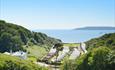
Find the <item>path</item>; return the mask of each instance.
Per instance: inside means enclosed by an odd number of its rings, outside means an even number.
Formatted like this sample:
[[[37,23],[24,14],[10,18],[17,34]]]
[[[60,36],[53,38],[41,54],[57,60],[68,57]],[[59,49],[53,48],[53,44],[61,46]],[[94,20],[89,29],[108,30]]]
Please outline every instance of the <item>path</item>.
[[[54,65],[48,64],[41,62],[35,62],[35,64],[37,64],[41,66],[46,67],[52,70],[60,70],[59,67],[60,66],[56,66]]]

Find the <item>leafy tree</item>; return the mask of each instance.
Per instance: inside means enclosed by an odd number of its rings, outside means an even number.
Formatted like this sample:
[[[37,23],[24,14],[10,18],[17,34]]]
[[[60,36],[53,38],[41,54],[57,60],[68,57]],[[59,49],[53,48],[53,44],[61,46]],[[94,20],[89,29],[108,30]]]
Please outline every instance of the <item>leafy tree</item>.
[[[21,40],[18,36],[13,36],[11,40],[12,44],[11,48],[12,46],[11,50],[12,48],[13,51],[24,50],[23,47],[21,47],[23,44]]]
[[[12,45],[11,39],[12,35],[8,33],[3,33],[0,38],[0,52],[9,51],[9,50]]]
[[[24,48],[20,47],[22,46],[22,42],[20,38],[16,36],[12,36],[11,34],[7,33],[3,33],[0,38],[0,50],[1,52],[10,51],[12,48],[12,51],[16,51]]]

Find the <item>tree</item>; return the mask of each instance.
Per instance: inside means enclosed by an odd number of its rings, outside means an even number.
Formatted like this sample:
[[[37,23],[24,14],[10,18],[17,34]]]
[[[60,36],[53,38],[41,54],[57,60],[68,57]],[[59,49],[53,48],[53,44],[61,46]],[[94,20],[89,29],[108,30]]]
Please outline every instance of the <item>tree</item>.
[[[22,46],[23,44],[21,40],[18,36],[13,36],[11,40],[12,45],[11,46],[12,51],[24,50]]]
[[[10,34],[5,32],[3,33],[2,34],[0,38],[0,52],[7,52],[5,51],[10,52],[10,50],[15,51],[24,49],[22,48],[22,44],[23,44],[21,40],[18,36],[13,36]]]
[[[4,32],[4,34],[3,32],[0,38],[0,52],[10,51],[9,50],[12,45],[11,40],[12,35],[8,33]]]

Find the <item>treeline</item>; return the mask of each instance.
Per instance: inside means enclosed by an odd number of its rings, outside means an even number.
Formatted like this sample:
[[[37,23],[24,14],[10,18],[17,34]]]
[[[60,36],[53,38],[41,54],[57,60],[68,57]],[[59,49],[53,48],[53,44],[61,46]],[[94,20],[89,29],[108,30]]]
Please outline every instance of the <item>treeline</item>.
[[[49,70],[47,68],[39,66],[37,64],[24,60],[19,59],[19,58],[7,55],[3,54],[0,53],[0,70]]]
[[[105,46],[112,49],[113,50],[115,50],[115,33],[108,33],[110,34],[106,34],[98,38],[95,38],[90,40],[86,42],[87,48],[87,49],[92,50],[90,49],[97,48],[103,46]]]
[[[97,38],[91,40],[86,42],[87,44],[88,53],[87,53],[83,55],[82,55],[75,60],[72,61],[66,60],[65,61],[61,68],[61,70],[111,70],[115,69],[115,33],[109,33],[111,34],[106,34],[101,37]]]
[[[11,51],[25,50],[22,46],[24,45],[28,46],[35,45],[44,45],[51,46],[56,43],[61,42],[61,40],[50,37],[43,33],[37,32],[33,32],[21,26],[5,22],[6,21],[0,20],[0,52],[5,52],[5,51],[9,52],[11,48],[13,50]]]

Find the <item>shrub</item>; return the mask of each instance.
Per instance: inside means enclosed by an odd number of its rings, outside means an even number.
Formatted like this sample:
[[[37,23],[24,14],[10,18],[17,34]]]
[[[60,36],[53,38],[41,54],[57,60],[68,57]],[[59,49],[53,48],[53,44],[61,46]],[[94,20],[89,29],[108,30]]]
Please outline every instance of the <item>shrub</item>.
[[[115,52],[106,47],[98,47],[100,48],[95,48],[85,55],[80,56],[77,60],[76,58],[76,61],[72,62],[73,61],[69,62],[65,62],[63,66],[62,70],[66,70],[65,69],[63,69],[68,67],[68,69],[67,70],[111,70],[115,69],[114,65],[115,67]]]
[[[0,70],[49,70],[44,67],[39,66],[31,62],[24,60],[22,60],[16,57],[6,55],[2,54],[0,54]]]

